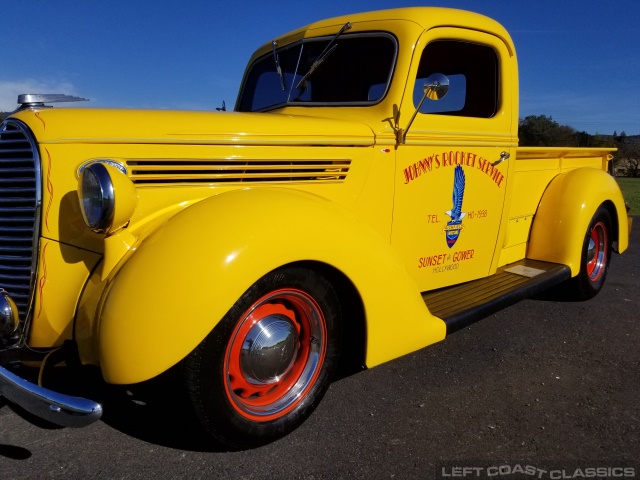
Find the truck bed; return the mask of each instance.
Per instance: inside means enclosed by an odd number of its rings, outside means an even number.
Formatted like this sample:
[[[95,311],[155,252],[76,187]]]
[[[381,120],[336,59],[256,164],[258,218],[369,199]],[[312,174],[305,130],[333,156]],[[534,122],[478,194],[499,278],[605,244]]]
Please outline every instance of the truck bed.
[[[539,202],[552,179],[558,175],[579,168],[591,168],[607,171],[612,154],[617,149],[609,148],[526,147],[517,147],[515,157],[516,161],[513,184],[513,188],[509,211],[507,234],[500,265],[506,265],[526,257],[526,247],[533,219],[538,207]]]

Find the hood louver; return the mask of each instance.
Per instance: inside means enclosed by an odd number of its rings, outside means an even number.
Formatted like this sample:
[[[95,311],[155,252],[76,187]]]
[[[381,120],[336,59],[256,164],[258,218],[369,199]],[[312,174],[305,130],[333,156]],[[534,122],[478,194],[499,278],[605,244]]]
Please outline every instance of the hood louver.
[[[345,180],[350,167],[351,160],[234,160],[209,160],[146,159],[142,160],[130,160],[126,162],[130,177],[135,184],[142,185],[174,184],[216,184],[239,183],[300,183],[341,182]]]

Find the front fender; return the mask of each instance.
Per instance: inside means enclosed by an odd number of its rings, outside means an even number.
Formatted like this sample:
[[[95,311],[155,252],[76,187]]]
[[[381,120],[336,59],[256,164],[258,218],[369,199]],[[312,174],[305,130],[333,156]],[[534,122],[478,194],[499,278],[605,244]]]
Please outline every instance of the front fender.
[[[579,168],[557,176],[552,180],[543,195],[534,219],[527,254],[528,258],[564,264],[570,267],[573,277],[579,273],[582,248],[587,229],[592,218],[599,206],[603,204],[613,206],[612,217],[618,244],[618,252],[622,253],[628,246],[629,233],[625,206],[621,191],[614,178],[604,171],[590,168]]]
[[[111,383],[134,383],[151,378],[171,367],[191,352],[215,326],[237,300],[254,282],[273,269],[297,261],[318,261],[331,265],[344,273],[356,286],[365,307],[366,322],[367,364],[373,366],[440,340],[445,336],[445,323],[429,314],[416,287],[386,241],[377,232],[344,209],[322,198],[303,192],[275,188],[233,190],[199,202],[174,217],[145,240],[123,266],[110,284],[99,315],[98,338],[100,363],[105,380]]]

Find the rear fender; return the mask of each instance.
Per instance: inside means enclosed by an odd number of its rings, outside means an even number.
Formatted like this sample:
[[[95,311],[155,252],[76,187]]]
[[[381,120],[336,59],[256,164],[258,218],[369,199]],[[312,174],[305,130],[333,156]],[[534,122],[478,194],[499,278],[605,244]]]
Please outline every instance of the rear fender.
[[[429,314],[415,285],[385,240],[377,232],[344,209],[324,199],[304,192],[275,188],[233,190],[202,201],[184,210],[144,240],[119,271],[109,286],[99,314],[98,337],[100,363],[105,380],[111,383],[135,383],[151,378],[166,370],[189,354],[209,333],[243,293],[263,275],[281,266],[300,261],[316,261],[330,265],[344,273],[356,287],[365,307],[366,327],[366,364],[373,366],[443,339],[445,335],[445,323]]]
[[[609,208],[614,225],[614,240],[617,240],[617,252],[622,253],[628,246],[629,233],[624,200],[617,182],[606,172],[591,168],[580,168],[556,176],[550,183],[543,195],[534,218],[527,254],[527,258],[564,264],[570,267],[572,276],[579,274],[582,248],[586,232],[590,222],[597,209],[603,204]]]

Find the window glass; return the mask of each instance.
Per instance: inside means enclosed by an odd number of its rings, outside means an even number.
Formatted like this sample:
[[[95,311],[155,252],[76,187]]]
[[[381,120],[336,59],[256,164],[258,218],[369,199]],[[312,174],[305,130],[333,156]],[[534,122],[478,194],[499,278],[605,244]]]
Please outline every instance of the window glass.
[[[449,40],[439,40],[428,44],[423,51],[414,88],[413,100],[416,108],[423,96],[427,77],[434,73],[441,73],[447,76],[450,82],[448,94],[443,98],[436,101],[426,98],[420,110],[421,113],[454,115],[485,118],[493,117],[498,109],[499,90],[498,63],[497,55],[491,47],[466,42]]]
[[[237,110],[244,111],[256,111],[279,107],[288,104],[352,105],[374,104],[383,99],[386,94],[394,70],[397,48],[397,43],[394,37],[385,33],[362,33],[339,36],[321,62],[316,62],[333,37],[326,37],[305,40],[277,50],[278,62],[282,70],[284,89],[276,67],[276,60],[271,52],[258,59],[251,67],[242,88]]]

